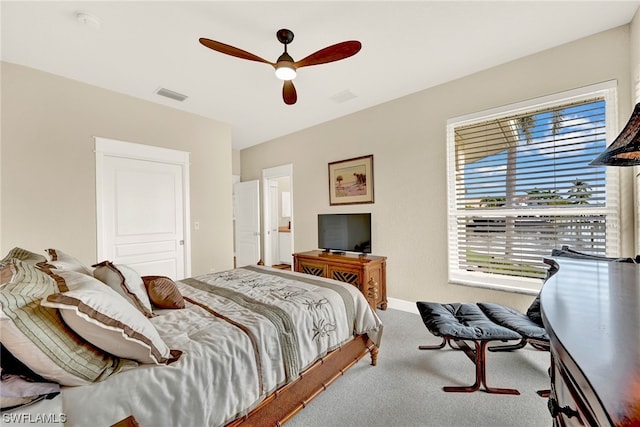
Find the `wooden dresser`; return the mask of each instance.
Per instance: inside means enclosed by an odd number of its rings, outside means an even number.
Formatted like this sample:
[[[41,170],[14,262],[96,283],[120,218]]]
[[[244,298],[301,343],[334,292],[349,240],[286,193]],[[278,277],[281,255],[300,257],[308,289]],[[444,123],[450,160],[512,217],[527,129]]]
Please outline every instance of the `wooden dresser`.
[[[339,254],[329,253],[317,250],[306,252],[294,253],[294,271],[332,279],[349,283],[359,288],[374,309],[378,307],[384,311],[387,307],[386,284],[386,257],[381,256],[350,254]],[[375,288],[369,289],[370,283],[375,284]]]
[[[541,301],[543,321],[551,340],[551,394],[548,406],[556,426],[625,426],[640,425],[640,265],[628,263],[579,260],[557,258],[549,260],[556,263],[560,270],[546,282],[541,293]]]

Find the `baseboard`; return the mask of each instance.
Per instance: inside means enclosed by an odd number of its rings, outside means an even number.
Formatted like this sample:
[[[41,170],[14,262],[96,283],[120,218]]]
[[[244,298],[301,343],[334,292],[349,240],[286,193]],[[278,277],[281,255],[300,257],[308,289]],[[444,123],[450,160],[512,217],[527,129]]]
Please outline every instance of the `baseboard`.
[[[399,299],[392,298],[388,298],[388,308],[419,314],[415,302],[407,301]]]

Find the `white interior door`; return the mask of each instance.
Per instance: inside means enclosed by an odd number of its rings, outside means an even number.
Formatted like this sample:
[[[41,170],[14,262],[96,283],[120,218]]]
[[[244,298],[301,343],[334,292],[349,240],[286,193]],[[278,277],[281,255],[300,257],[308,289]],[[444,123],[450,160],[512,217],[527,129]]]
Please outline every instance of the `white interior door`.
[[[234,183],[235,238],[236,254],[236,266],[256,265],[260,259],[260,211],[259,180]]]
[[[123,157],[121,153],[114,155],[100,151],[96,140],[96,154],[100,153],[97,170],[98,244],[98,261],[106,260],[130,266],[141,275],[162,275],[177,279],[182,279],[191,272],[185,243],[189,220],[185,190],[188,180],[185,174],[185,165],[154,160],[150,158],[142,158],[136,150],[145,150],[137,144],[130,144],[134,149],[131,157]],[[182,158],[189,153],[179,152]],[[147,147],[153,152],[157,147]]]

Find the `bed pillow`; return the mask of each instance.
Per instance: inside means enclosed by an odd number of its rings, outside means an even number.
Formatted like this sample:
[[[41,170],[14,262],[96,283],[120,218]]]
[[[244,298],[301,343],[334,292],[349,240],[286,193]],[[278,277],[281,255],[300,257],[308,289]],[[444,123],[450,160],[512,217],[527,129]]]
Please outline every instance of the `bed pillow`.
[[[142,279],[136,271],[125,265],[120,264],[116,265],[107,260],[93,266],[94,268],[93,276],[116,291],[148,318],[153,316],[151,304]]]
[[[4,285],[10,282],[13,277],[14,273],[15,275],[15,270],[12,262],[8,262],[4,263],[0,263],[0,286]]]
[[[39,254],[17,247],[15,247],[9,251],[9,252],[0,262],[1,266],[12,261],[10,260],[17,259],[27,263],[34,264],[46,261],[46,259],[43,255]]]
[[[56,249],[49,248],[45,250],[49,256],[49,260],[47,263],[58,269],[62,269],[74,271],[88,275],[92,276],[93,274],[92,270],[86,266],[74,257]]]
[[[129,366],[137,366],[136,362],[109,355],[81,338],[65,324],[58,310],[40,305],[40,301],[44,298],[63,289],[68,289],[67,282],[64,278],[51,272],[47,273],[34,264],[15,259],[11,261],[14,265],[15,273],[9,283],[0,287],[0,339],[4,347],[30,369],[48,380],[64,385],[84,385],[103,380]],[[80,276],[91,277],[75,273]]]
[[[178,359],[182,352],[175,350],[170,350],[164,342],[151,322],[139,311],[125,300],[120,294],[91,277],[90,280],[83,281],[67,291],[49,295],[41,301],[41,305],[59,310],[66,324],[83,338],[97,347],[113,355],[149,364],[168,364]],[[69,272],[75,274],[80,274],[75,272]]]
[[[150,301],[159,308],[170,309],[181,309],[185,307],[184,299],[173,280],[164,276],[143,276],[142,279],[148,294]]]

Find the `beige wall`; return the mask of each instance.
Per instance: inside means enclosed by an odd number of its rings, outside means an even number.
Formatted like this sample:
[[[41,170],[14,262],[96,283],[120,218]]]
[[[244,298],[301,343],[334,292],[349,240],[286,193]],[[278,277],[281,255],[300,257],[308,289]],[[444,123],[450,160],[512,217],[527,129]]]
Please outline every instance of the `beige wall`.
[[[96,216],[94,136],[181,150],[190,152],[191,220],[200,222],[200,230],[191,229],[192,275],[233,267],[231,185],[232,162],[230,126],[219,122],[14,64],[2,63],[2,91],[1,230],[0,250],[3,254],[16,245],[34,251],[41,251],[48,247],[54,247],[74,255],[87,264],[96,262]]]
[[[638,9],[630,26],[630,47],[631,45],[630,62],[631,92],[631,103],[634,105],[640,102],[640,9]],[[637,178],[634,179],[635,190],[636,200],[635,198],[636,211],[634,216],[635,224],[634,223],[636,240],[635,245],[635,253],[640,254],[640,200],[637,198],[640,193],[640,165],[634,168],[634,174]]]
[[[235,175],[240,175],[241,173],[241,160],[240,151],[238,150],[232,150],[232,174]]]
[[[631,89],[632,103],[634,105],[640,101],[640,9],[638,9],[630,26],[630,65],[631,81],[632,85]]]
[[[242,180],[259,179],[262,169],[292,162],[295,222],[295,250],[302,251],[317,248],[316,214],[330,212],[373,212],[373,253],[388,256],[388,296],[406,301],[429,300],[448,302],[490,300],[525,309],[531,301],[532,296],[447,284],[446,133],[447,119],[605,81],[617,79],[620,121],[626,121],[631,111],[629,70],[630,34],[629,25],[612,30],[506,64],[253,147],[241,151]],[[375,203],[342,207],[330,207],[328,201],[327,162],[374,154]],[[627,212],[632,211],[632,204],[628,199],[621,208]],[[624,250],[631,253],[633,243],[627,239]]]

